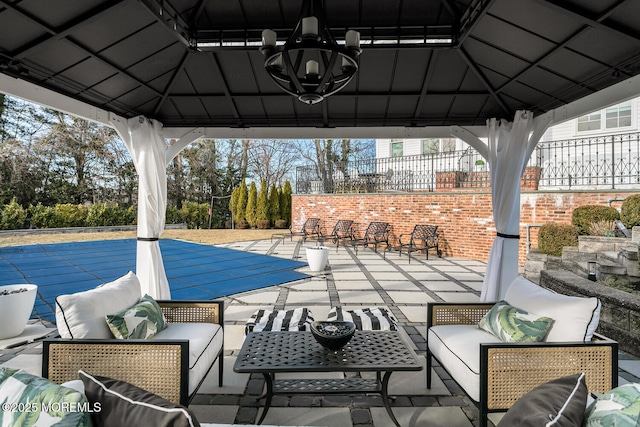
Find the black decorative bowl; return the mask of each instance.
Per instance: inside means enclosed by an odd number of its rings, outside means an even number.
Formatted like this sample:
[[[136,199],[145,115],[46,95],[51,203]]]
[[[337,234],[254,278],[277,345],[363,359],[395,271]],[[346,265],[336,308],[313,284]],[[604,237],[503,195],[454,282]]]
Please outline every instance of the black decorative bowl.
[[[338,350],[348,343],[354,334],[356,329],[354,322],[338,321],[314,321],[311,326],[311,330],[314,337],[322,346],[330,350],[334,351]]]

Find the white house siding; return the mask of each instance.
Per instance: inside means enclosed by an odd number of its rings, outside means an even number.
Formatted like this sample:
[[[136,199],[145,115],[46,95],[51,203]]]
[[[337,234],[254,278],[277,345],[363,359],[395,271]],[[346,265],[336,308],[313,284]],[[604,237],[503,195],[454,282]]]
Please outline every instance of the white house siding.
[[[638,131],[640,122],[640,98],[636,98],[631,101],[632,105],[632,122],[630,127],[612,129],[612,130],[601,129],[596,131],[586,132],[578,132],[577,127],[577,119],[573,119],[565,122],[559,123],[549,128],[545,133],[541,139],[541,141],[554,141],[587,137],[625,133]],[[602,115],[604,116],[606,108],[602,110]]]

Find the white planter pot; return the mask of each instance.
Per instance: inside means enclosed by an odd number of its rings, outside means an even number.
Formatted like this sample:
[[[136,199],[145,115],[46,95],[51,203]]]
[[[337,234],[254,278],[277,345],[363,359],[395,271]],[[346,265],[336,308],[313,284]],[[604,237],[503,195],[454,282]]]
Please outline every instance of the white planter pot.
[[[324,270],[328,259],[329,251],[328,247],[317,246],[319,247],[309,247],[305,248],[306,252],[307,260],[311,271],[319,272]]]
[[[14,290],[22,288],[29,289],[25,292],[22,292],[0,296],[0,339],[10,338],[22,334],[30,317],[34,306],[38,286],[30,284],[15,284],[11,285],[0,286],[0,293],[4,290]]]

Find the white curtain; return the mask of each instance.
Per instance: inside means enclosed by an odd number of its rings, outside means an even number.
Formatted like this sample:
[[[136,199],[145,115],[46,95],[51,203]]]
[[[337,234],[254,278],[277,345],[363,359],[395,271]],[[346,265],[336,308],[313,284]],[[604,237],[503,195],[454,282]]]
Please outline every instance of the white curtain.
[[[529,139],[533,124],[533,113],[526,111],[517,111],[513,123],[503,120],[491,119],[487,121],[490,175],[491,179],[493,216],[497,234],[492,246],[486,270],[481,295],[481,301],[491,302],[503,299],[507,286],[518,276],[518,261],[520,214],[520,180],[530,156],[537,142],[536,138]]]
[[[169,286],[164,267],[158,239],[165,226],[165,217],[167,201],[166,160],[167,147],[162,136],[162,125],[158,122],[140,116],[124,121],[111,121],[125,143],[131,156],[139,177],[138,210],[136,273],[141,283],[142,295],[147,294],[156,299],[171,299]]]

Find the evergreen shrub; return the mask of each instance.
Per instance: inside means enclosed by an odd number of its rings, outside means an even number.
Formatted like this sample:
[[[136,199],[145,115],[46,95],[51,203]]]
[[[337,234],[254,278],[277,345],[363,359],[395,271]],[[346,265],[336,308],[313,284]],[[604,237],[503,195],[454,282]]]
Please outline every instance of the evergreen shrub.
[[[579,232],[576,226],[566,224],[549,223],[541,226],[538,235],[538,250],[542,253],[554,256],[561,256],[563,247],[566,246],[577,246]]]
[[[209,205],[205,203],[190,202],[188,201],[183,203],[180,213],[183,220],[187,225],[187,229],[201,229],[208,228],[209,210]]]
[[[640,194],[636,194],[628,197],[624,200],[621,206],[620,218],[621,222],[625,225],[625,227],[631,230],[633,226],[640,226]]]
[[[617,210],[609,206],[597,205],[585,205],[575,208],[572,214],[572,224],[576,226],[580,235],[588,235],[592,223],[604,220],[609,221],[615,221],[621,218]]]
[[[0,208],[0,229],[5,230],[12,230],[25,228],[27,217],[27,211],[13,198],[9,203]]]

